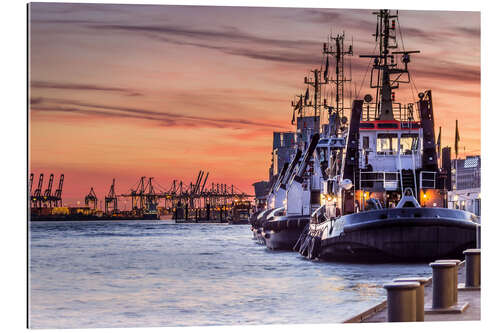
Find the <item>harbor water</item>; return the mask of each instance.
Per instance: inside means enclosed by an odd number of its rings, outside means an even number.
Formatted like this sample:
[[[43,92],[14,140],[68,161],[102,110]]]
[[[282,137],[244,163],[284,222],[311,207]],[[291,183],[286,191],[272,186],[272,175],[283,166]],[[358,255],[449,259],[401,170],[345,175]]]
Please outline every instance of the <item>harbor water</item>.
[[[384,283],[401,276],[430,276],[431,271],[427,264],[386,264],[382,265],[331,263],[310,261],[293,252],[270,251],[252,240],[249,225],[203,224],[169,224],[159,221],[97,221],[93,222],[30,222],[30,267],[29,324],[33,328],[155,327],[166,326],[338,323],[385,299]]]

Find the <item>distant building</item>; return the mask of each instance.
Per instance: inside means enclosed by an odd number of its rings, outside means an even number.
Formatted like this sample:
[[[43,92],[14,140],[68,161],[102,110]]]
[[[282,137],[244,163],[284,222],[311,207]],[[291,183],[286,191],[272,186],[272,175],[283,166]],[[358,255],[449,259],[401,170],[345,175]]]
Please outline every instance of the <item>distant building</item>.
[[[458,190],[474,188],[480,188],[481,177],[480,176],[481,164],[481,160],[480,156],[468,156],[464,159],[460,159],[452,161],[452,178],[453,190]]]
[[[295,151],[296,145],[296,132],[273,132],[273,144],[272,159],[271,164],[269,181],[272,183],[275,177],[277,176],[284,164],[290,162],[293,155]]]
[[[468,211],[478,216],[481,216],[481,207],[480,188],[473,188],[469,189],[456,190],[448,192],[448,208],[458,209]]]
[[[448,208],[460,209],[471,212],[478,216],[481,216],[481,199],[480,195],[481,179],[481,158],[478,154],[477,156],[468,156],[464,159],[459,159],[451,161],[451,186],[452,190],[448,192]]]
[[[266,204],[267,196],[269,189],[269,182],[265,181],[261,181],[253,184],[255,193],[255,203],[257,210],[259,210],[264,209]]]

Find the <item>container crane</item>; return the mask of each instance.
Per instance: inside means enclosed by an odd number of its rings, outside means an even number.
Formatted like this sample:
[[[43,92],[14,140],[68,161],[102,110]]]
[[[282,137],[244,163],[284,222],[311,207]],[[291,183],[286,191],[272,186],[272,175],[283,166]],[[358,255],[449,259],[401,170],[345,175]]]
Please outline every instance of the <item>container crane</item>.
[[[55,207],[62,207],[62,191],[64,179],[64,174],[61,174],[59,180],[58,188],[56,190],[53,197]]]
[[[86,197],[85,195],[85,205],[89,206],[90,203],[94,204],[93,205],[93,209],[96,210],[97,208],[98,199],[93,189],[93,187],[92,186],[89,193]]]
[[[34,192],[32,198],[32,202],[34,207],[41,207],[42,202],[41,198],[42,199],[41,193],[43,184],[43,173],[41,173],[39,177],[39,179],[37,187]]]
[[[146,186],[147,194],[146,192],[144,196],[145,200],[145,209],[152,211],[157,209],[158,199],[157,201],[157,196],[155,193],[152,182],[153,177],[149,177],[148,182]]]
[[[33,173],[30,174],[29,183],[29,194],[31,198],[32,192],[32,187],[33,183],[34,175]]]
[[[112,184],[111,186],[108,194],[105,198],[105,213],[108,215],[115,213],[118,211],[117,202],[117,197],[115,191],[115,179],[113,178]],[[111,211],[109,208],[110,204],[111,205],[113,209]]]
[[[43,198],[43,202],[46,206],[48,202],[48,204],[51,208],[52,206],[53,201],[52,198],[52,188],[54,176],[53,174],[50,174],[49,181],[46,190],[44,191]]]

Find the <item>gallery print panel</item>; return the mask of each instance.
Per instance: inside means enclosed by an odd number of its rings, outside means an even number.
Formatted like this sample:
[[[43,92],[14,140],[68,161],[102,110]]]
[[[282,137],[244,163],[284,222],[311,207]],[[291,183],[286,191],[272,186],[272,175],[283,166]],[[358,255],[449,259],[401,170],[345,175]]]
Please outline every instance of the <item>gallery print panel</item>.
[[[28,322],[30,328],[81,328],[340,323],[480,320],[481,189],[480,94],[480,12],[370,9],[301,8],[55,3],[31,3],[28,7],[29,132],[28,209]]]

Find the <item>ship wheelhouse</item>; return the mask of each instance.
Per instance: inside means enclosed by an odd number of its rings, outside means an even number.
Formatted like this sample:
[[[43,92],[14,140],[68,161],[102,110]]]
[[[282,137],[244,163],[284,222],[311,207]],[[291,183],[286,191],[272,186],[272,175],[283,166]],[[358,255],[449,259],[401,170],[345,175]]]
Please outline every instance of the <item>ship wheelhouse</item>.
[[[370,104],[365,101],[359,128],[357,168],[355,186],[355,202],[358,210],[365,210],[374,208],[379,204],[383,207],[395,207],[401,198],[403,192],[409,188],[421,206],[434,207],[443,207],[445,203],[437,170],[429,170],[424,164],[424,127],[420,119],[415,119],[413,111],[413,104],[404,107],[402,112],[395,112],[393,119],[380,120],[380,117],[370,116]]]
[[[421,168],[422,130],[418,122],[382,121],[365,121],[360,123],[359,146],[358,148],[360,153],[359,164],[359,169],[371,169],[375,171],[398,172],[403,169]]]

